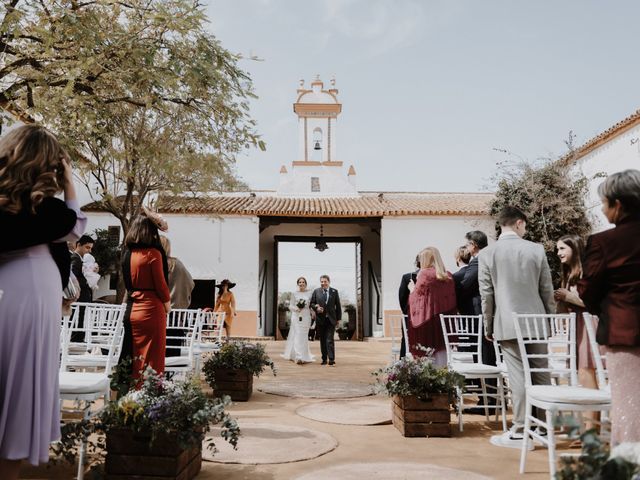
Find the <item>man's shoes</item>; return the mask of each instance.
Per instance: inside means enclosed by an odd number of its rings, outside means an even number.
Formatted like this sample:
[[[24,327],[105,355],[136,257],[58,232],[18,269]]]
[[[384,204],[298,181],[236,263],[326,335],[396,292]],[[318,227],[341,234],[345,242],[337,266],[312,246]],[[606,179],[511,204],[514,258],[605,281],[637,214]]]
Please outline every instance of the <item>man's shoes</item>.
[[[335,361],[331,360],[330,362],[329,360],[329,366],[335,366]]]
[[[322,360],[321,365],[327,365],[327,361],[326,360]]]
[[[508,448],[521,449],[522,447],[523,438],[522,433],[516,433],[508,431],[500,435],[495,435],[490,438],[490,443],[495,446]],[[535,448],[530,440],[527,445],[527,450],[532,450]]]

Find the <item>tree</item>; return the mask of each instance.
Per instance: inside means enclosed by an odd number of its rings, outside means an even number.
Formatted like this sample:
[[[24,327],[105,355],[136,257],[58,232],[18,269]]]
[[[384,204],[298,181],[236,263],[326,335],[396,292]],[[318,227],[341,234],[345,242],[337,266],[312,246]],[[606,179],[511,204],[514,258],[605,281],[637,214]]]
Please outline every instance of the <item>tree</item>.
[[[535,163],[520,158],[516,163],[504,164],[496,178],[497,188],[495,196],[490,205],[490,215],[495,218],[503,207],[509,205],[520,208],[528,217],[526,239],[540,243],[544,246],[555,283],[559,284],[560,272],[560,265],[555,246],[558,239],[567,234],[576,234],[584,237],[591,232],[591,224],[588,218],[585,200],[588,190],[588,178],[576,171],[571,171],[570,162],[560,162],[555,159],[547,158]],[[569,148],[569,156],[573,151],[571,134],[569,139],[566,143]],[[499,227],[496,223],[496,232],[499,233]]]
[[[250,76],[238,67],[239,56],[229,53],[205,28],[206,19],[201,4],[192,0],[133,0],[124,2],[112,0],[5,0],[0,9],[0,106],[28,121],[39,121],[53,130],[80,162],[83,179],[94,199],[107,211],[118,217],[126,234],[131,217],[138,213],[150,194],[166,192],[177,193],[209,191],[243,186],[234,173],[235,156],[247,147],[265,147],[255,131],[255,122],[250,118],[248,100],[254,97]]]

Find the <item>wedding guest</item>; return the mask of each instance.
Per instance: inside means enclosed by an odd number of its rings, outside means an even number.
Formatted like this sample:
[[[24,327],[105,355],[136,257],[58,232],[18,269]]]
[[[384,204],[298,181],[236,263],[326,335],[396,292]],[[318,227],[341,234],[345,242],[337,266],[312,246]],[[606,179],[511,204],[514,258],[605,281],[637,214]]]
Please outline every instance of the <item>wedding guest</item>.
[[[161,236],[160,241],[167,257],[168,269],[168,284],[170,291],[172,309],[184,309],[189,308],[191,301],[191,295],[194,288],[195,284],[189,272],[182,262],[178,258],[171,256],[171,243],[167,236]]]
[[[167,223],[154,213],[144,210],[132,220],[124,242],[125,246],[122,261],[123,278],[128,294],[127,307],[125,317],[125,337],[122,358],[130,355],[133,360],[132,374],[134,378],[139,378],[141,373],[148,365],[158,374],[164,374],[166,350],[166,315],[171,309],[168,281],[168,267],[165,253],[160,243],[159,230],[167,231]]]
[[[577,291],[577,283],[582,277],[582,259],[584,252],[584,243],[581,237],[574,235],[566,235],[557,240],[557,254],[561,263],[561,287],[554,292],[554,299],[556,300],[558,313],[565,313],[572,312],[576,313],[576,336],[578,377],[580,385],[590,388],[597,388],[597,382],[593,357],[587,333],[582,314],[585,310],[585,306]],[[585,412],[585,416],[593,412]]]
[[[553,288],[549,266],[543,246],[523,239],[526,232],[527,219],[524,213],[515,207],[507,206],[500,211],[497,219],[502,231],[497,242],[486,248],[482,249],[478,256],[478,278],[481,296],[482,310],[488,341],[495,339],[500,343],[508,373],[513,405],[513,424],[510,430],[501,435],[491,436],[491,443],[497,446],[513,448],[520,448],[522,444],[524,422],[526,407],[525,383],[523,361],[518,344],[513,313],[548,314],[555,313],[556,307],[553,296]],[[532,384],[537,385],[545,385],[550,383],[549,373],[537,372],[532,374]],[[545,358],[535,358],[530,361],[532,368],[545,368],[547,363]],[[546,345],[530,345],[531,353],[546,354]]]
[[[98,284],[101,277],[99,273],[99,266],[92,254],[86,253],[83,257],[82,261],[83,261],[82,271],[85,278],[89,287],[94,291],[98,289]]]
[[[230,338],[231,334],[231,329],[234,318],[237,316],[236,307],[236,301],[233,293],[230,291],[236,284],[225,278],[217,287],[219,290],[216,300],[214,310],[216,312],[224,312],[225,314],[224,327],[227,338]]]
[[[611,175],[597,188],[602,202],[602,210],[607,219],[615,228],[589,236],[583,267],[583,278],[578,281],[578,291],[589,312],[599,316],[597,335],[598,343],[607,346],[607,365],[612,398],[611,418],[612,422],[612,445],[625,442],[640,442],[640,241],[640,170],[626,170]]]
[[[77,242],[73,253],[71,257],[72,272],[73,272],[80,285],[81,291],[80,296],[78,301],[83,302],[92,302],[93,298],[93,290],[89,285],[83,271],[83,259],[85,254],[91,253],[95,242],[93,238],[88,235],[82,235]]]
[[[416,269],[412,272],[406,273],[402,276],[398,294],[399,296],[399,303],[402,313],[407,316],[404,320],[405,322],[405,327],[408,328],[408,319],[410,314],[409,303],[409,297],[411,292],[414,288],[418,273],[420,269],[419,255],[416,255],[414,263]],[[406,355],[406,344],[404,330],[403,328],[402,333],[401,347],[400,354],[400,358],[404,358]]]
[[[455,292],[455,286],[451,273],[446,270],[438,249],[434,247],[427,247],[420,252],[419,257],[420,267],[415,286],[409,297],[410,317],[408,333],[409,337],[409,347],[413,356],[424,356],[425,352],[418,346],[434,348],[434,363],[442,366],[446,365],[446,352],[443,334],[439,314],[455,314],[457,310]]]
[[[461,315],[474,315],[473,302],[473,297],[468,295],[464,295],[462,289],[462,282],[468,269],[471,258],[471,255],[466,246],[461,246],[456,249],[455,256],[456,264],[460,269],[452,274],[456,289],[456,296],[458,311]]]
[[[65,241],[75,241],[84,232],[86,220],[77,203],[72,171],[63,148],[53,134],[38,125],[16,127],[0,140],[0,232],[0,291],[2,295],[0,302],[0,478],[10,480],[18,478],[21,461],[25,460],[34,465],[48,462],[50,442],[60,439],[58,368],[62,290],[69,280],[70,260]],[[64,191],[64,202],[54,196]]]

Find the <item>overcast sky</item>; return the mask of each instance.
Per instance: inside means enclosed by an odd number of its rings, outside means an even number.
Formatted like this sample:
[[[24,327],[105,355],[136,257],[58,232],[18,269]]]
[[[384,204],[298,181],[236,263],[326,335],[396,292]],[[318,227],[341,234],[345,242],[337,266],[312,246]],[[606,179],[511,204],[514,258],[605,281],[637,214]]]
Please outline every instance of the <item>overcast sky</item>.
[[[242,61],[241,66],[252,75],[258,99],[252,103],[252,113],[267,144],[267,152],[252,151],[238,159],[238,172],[253,189],[272,189],[277,186],[279,166],[297,159],[297,120],[292,110],[298,80],[320,74],[326,83],[335,74],[343,111],[338,120],[337,158],[356,167],[359,190],[424,191],[479,191],[487,187],[497,162],[507,159],[493,148],[505,148],[527,159],[562,153],[570,129],[583,142],[640,108],[638,45],[640,2],[581,0],[494,1],[418,0],[207,0],[211,30],[230,51],[260,57],[262,61]]]

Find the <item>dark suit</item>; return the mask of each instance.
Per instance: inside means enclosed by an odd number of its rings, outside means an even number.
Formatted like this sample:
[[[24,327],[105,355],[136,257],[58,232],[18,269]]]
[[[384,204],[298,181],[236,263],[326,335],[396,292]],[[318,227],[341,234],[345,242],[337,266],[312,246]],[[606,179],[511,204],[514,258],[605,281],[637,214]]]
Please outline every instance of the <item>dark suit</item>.
[[[80,288],[80,295],[78,299],[79,302],[92,302],[93,298],[93,292],[86,279],[82,271],[83,262],[81,257],[75,250],[71,255],[71,270],[78,281]],[[84,326],[84,316],[85,308],[81,306],[78,312],[78,321],[77,325],[78,331],[72,332],[71,341],[76,342],[83,342],[85,337],[83,329],[81,330]]]
[[[583,276],[578,285],[580,296],[589,312],[599,316],[597,339],[601,345],[636,347],[640,346],[640,261],[640,216],[626,218],[617,224],[616,228],[595,234],[589,237],[583,266]]]
[[[458,301],[458,307],[460,315],[482,315],[482,309],[481,298],[479,290],[478,273],[478,256],[472,258],[466,268],[461,269],[463,272],[459,279],[459,285],[454,273],[454,280],[456,280],[456,293]],[[493,342],[487,340],[483,334],[481,337],[482,345],[482,364],[495,366],[497,364]],[[496,387],[497,384],[495,380],[487,380],[486,384]],[[495,399],[490,398],[488,405],[495,405]],[[484,405],[484,399],[480,398],[478,405]]]
[[[80,295],[78,301],[81,302],[91,302],[93,299],[93,294],[92,290],[87,281],[84,275],[82,270],[83,262],[82,258],[77,252],[73,252],[71,256],[71,269],[73,273],[78,281],[80,286]]]
[[[410,291],[408,285],[412,279],[415,284],[419,270],[417,270],[414,272],[407,273],[402,276],[398,294],[399,296],[399,302],[402,313],[408,317],[410,315],[409,302]],[[402,331],[402,340],[400,354],[400,358],[406,357],[406,349],[405,345],[404,328]],[[407,326],[405,322],[405,327]]]
[[[341,320],[342,310],[338,292],[335,288],[328,287],[328,302],[323,288],[314,289],[310,301],[310,306],[316,313],[316,329],[320,340],[322,357],[323,362],[329,361],[333,362],[335,359],[334,335],[337,322]],[[323,307],[323,313],[318,312],[317,307]]]

